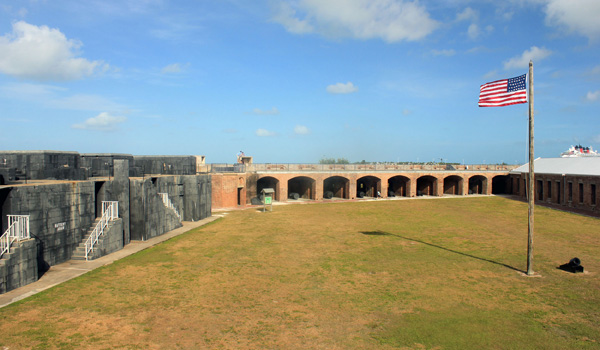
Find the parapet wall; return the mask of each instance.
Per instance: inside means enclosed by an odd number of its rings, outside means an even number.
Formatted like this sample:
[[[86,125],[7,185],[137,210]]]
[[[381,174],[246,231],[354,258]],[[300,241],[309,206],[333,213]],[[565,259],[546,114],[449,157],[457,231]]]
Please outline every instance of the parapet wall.
[[[80,166],[80,155],[76,152],[50,151],[0,151],[0,165],[6,167],[15,169],[18,177],[30,179],[45,179],[68,180],[82,180],[87,178],[85,171]]]

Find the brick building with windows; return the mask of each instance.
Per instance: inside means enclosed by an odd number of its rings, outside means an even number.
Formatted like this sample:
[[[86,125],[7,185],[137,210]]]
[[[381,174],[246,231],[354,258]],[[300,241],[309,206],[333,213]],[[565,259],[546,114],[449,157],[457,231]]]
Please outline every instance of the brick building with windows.
[[[600,186],[600,157],[574,157],[570,158],[539,158],[534,161],[535,183],[535,202],[541,204],[562,209],[587,213],[596,216],[600,216],[598,205],[600,198],[598,186]],[[527,175],[530,167],[526,164],[511,171],[509,186],[512,190],[512,194],[526,198],[527,192]]]

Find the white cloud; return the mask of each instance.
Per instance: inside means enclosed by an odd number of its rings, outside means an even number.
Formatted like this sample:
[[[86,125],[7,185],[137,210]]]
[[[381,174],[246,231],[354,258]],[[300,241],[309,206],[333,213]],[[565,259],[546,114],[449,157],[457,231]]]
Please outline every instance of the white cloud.
[[[75,94],[70,96],[56,98],[46,101],[45,104],[50,107],[59,109],[88,111],[109,110],[115,111],[116,110],[124,110],[126,107],[99,95]]]
[[[479,16],[478,12],[469,7],[467,7],[461,12],[457,14],[456,19],[458,21],[470,21],[477,20]]]
[[[109,66],[101,61],[90,61],[86,59],[77,57],[82,43],[68,38],[57,29],[52,29],[46,26],[37,26],[21,21],[13,24],[11,33],[0,37],[0,72],[21,78],[26,78],[41,81],[63,81],[80,79],[98,72],[107,70]]]
[[[467,33],[470,39],[476,39],[480,34],[480,30],[478,25],[474,23],[471,23],[468,28]]]
[[[98,116],[91,118],[87,119],[84,123],[72,125],[72,128],[77,129],[93,130],[102,131],[115,131],[120,123],[124,123],[127,119],[125,117],[117,116],[113,116],[106,112],[101,112]]]
[[[310,131],[308,127],[301,125],[296,125],[294,128],[294,134],[299,135],[306,135],[310,133]]]
[[[358,87],[354,86],[352,82],[348,82],[346,84],[342,83],[339,83],[332,85],[327,86],[326,90],[330,93],[335,94],[346,94],[353,93],[357,91],[358,91]]]
[[[594,92],[588,92],[586,96],[586,99],[589,101],[595,101],[599,99],[600,97],[600,90],[598,90]]]
[[[282,25],[290,32],[296,34],[300,34],[309,33],[313,32],[314,28],[309,24],[307,20],[301,20],[295,17],[297,12],[287,3],[281,2],[276,5],[275,13],[272,19],[273,21]]]
[[[127,109],[127,107],[100,95],[80,94],[68,95],[68,89],[50,85],[26,83],[11,83],[4,85],[0,85],[0,92],[7,97],[20,100],[50,108],[57,109],[73,110],[92,111],[109,110],[114,111]]]
[[[396,0],[299,0],[294,8],[290,4],[279,1],[274,9],[275,13],[271,20],[284,26],[289,32],[297,34],[310,33],[317,33],[327,37],[338,38],[347,37],[359,39],[368,39],[379,38],[387,42],[414,41],[422,39],[435,30],[440,24],[431,18],[425,7],[420,5],[418,1]]]
[[[277,133],[264,129],[260,128],[256,130],[255,135],[261,137],[266,137],[275,136],[276,134]]]
[[[545,58],[552,54],[552,51],[548,50],[544,48],[539,48],[535,46],[531,46],[530,50],[525,50],[521,56],[514,57],[504,63],[504,70],[517,69],[528,68],[530,59],[535,63]]]
[[[162,68],[161,71],[162,74],[179,73],[180,73],[189,67],[190,65],[191,64],[187,63],[183,65],[179,63],[173,63]]]
[[[455,50],[451,49],[438,50],[434,49],[430,52],[435,56],[452,56],[456,54]]]
[[[600,1],[596,0],[547,0],[547,6],[545,10],[546,14],[546,24],[566,28],[568,32],[575,32],[587,37],[591,40],[600,39]]]
[[[488,79],[490,79],[497,76],[498,72],[495,70],[491,70],[493,71],[487,72],[487,73],[483,75],[483,78]]]
[[[258,108],[254,108],[252,112],[253,114],[260,115],[277,115],[280,113],[278,109],[275,107],[271,108],[273,109],[267,110],[263,110]]]

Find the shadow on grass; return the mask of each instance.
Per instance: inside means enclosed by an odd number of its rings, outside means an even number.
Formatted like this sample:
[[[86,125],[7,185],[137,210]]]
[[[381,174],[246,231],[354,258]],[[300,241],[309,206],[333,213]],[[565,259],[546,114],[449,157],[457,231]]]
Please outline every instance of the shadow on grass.
[[[465,256],[471,258],[491,263],[505,267],[518,272],[524,273],[526,272],[512,266],[502,263],[488,259],[476,256],[466,253],[447,248],[420,240],[396,234],[380,231],[363,231],[362,234],[372,236],[393,236],[404,239],[409,241],[421,243],[426,245],[440,249],[457,254]]]

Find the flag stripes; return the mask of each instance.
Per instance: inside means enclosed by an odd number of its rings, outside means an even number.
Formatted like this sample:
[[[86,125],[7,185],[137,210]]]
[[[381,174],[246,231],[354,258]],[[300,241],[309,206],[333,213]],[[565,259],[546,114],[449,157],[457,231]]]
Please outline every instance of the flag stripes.
[[[526,78],[526,74],[514,78],[499,80],[481,85],[479,99],[479,107],[498,107],[512,105],[514,104],[527,103]]]

